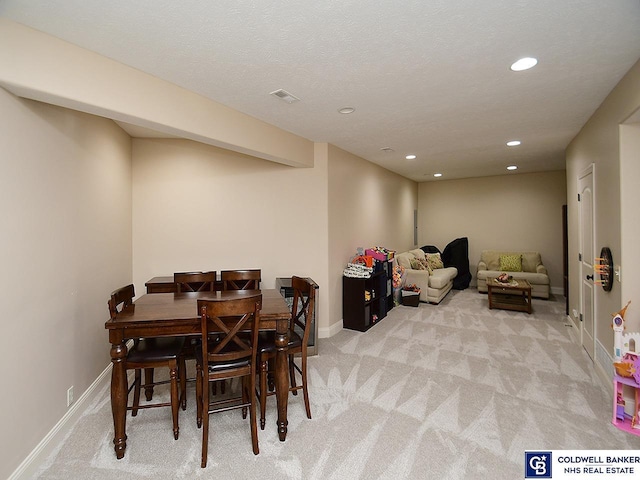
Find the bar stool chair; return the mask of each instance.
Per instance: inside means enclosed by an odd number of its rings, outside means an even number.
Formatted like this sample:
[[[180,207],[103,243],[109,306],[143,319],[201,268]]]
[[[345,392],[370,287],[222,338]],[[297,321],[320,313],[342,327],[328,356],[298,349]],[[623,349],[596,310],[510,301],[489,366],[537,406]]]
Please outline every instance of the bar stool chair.
[[[214,292],[217,279],[217,271],[210,271],[208,272],[178,272],[174,273],[174,283],[176,286],[177,293],[186,292]],[[194,336],[185,336],[185,342],[182,354],[185,360],[195,360],[195,351],[198,347],[199,335]],[[181,387],[185,393],[182,397],[181,405],[183,410],[186,410],[186,381],[193,382],[196,378],[185,378],[181,378]],[[225,393],[225,386],[223,381],[221,387],[221,392]],[[215,383],[213,387],[215,394]]]
[[[178,387],[179,380],[184,377],[185,371],[184,359],[180,356],[184,343],[184,337],[168,337],[166,338],[153,338],[135,339],[133,347],[128,351],[126,359],[126,369],[135,371],[133,384],[128,388],[128,393],[134,390],[133,404],[126,409],[132,411],[132,416],[136,417],[139,409],[171,406],[174,438],[178,440],[179,434],[178,414],[180,402]],[[131,284],[113,291],[108,302],[109,311],[111,319],[117,319],[118,314],[124,309],[134,307],[133,300],[135,294],[134,285]],[[152,392],[153,387],[161,384],[170,384],[171,398],[170,402],[164,402],[140,405],[140,390],[145,387],[145,392]],[[170,379],[165,381],[143,383],[141,379],[141,371],[161,367],[168,367],[170,374]],[[150,395],[147,395],[147,400],[151,400]],[[184,388],[180,394],[185,395]]]
[[[251,269],[249,270],[227,270],[221,271],[222,286],[223,290],[260,290],[261,274],[261,269]]]
[[[186,272],[174,273],[174,282],[178,293],[183,292],[200,292],[207,291],[211,292],[215,291],[215,283],[217,279],[217,271],[211,271],[209,272]]]
[[[290,383],[289,392],[296,396],[298,391],[302,388],[307,418],[311,419],[311,414],[308,391],[307,372],[307,348],[314,309],[316,289],[311,281],[305,278],[293,276],[292,281],[293,295],[292,313],[290,318],[288,351]],[[277,350],[275,342],[275,332],[264,332],[260,334],[258,348],[259,382],[260,426],[263,430],[265,426],[266,398],[274,394],[272,382],[268,390],[267,383],[267,377],[273,375],[273,365]],[[301,375],[301,385],[296,384],[295,370]],[[300,355],[300,366],[294,360],[296,355]]]
[[[262,294],[257,294],[245,297],[209,300],[198,300],[198,309],[201,319],[201,348],[196,351],[196,368],[197,426],[203,428],[201,467],[205,468],[207,463],[210,414],[241,407],[244,419],[248,408],[250,412],[250,423],[253,452],[256,456],[259,452],[256,416],[256,375],[256,361]],[[240,396],[218,400],[210,400],[208,383],[234,378],[242,378]],[[217,337],[215,342],[209,341],[214,331]]]

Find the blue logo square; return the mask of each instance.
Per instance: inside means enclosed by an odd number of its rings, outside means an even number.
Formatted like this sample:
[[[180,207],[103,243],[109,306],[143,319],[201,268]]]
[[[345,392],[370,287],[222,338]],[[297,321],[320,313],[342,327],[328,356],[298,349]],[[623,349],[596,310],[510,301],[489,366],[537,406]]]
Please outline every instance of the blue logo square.
[[[525,452],[525,478],[552,478],[552,459],[551,452],[545,451],[536,451],[534,452]]]

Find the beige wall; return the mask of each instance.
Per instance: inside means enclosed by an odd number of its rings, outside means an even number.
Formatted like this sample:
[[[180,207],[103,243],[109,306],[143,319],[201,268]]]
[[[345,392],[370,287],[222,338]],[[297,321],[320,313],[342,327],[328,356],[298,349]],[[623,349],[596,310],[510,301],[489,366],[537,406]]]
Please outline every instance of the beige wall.
[[[3,393],[0,402],[0,423],[2,427],[0,478],[8,477],[68,410],[66,403],[67,389],[72,385],[77,399],[109,364],[109,350],[104,323],[108,317],[106,304],[108,293],[117,287],[131,281],[132,261],[131,238],[131,189],[130,138],[112,121],[15,97],[0,88],[0,165],[0,216],[2,223],[0,261],[3,271],[0,281],[5,359],[2,363]]]
[[[640,285],[640,270],[636,267],[640,266],[640,248],[638,248],[638,242],[640,238],[640,225],[638,209],[640,205],[640,119],[634,123],[621,126],[620,137],[621,147],[620,156],[621,166],[620,170],[621,194],[621,257],[615,260],[616,265],[624,265],[621,278],[625,280],[621,283],[621,302],[625,303],[633,298],[634,306],[629,308],[625,316],[629,331],[640,331],[640,299],[638,295],[638,285]],[[640,117],[640,106],[636,113],[636,117]]]
[[[0,86],[17,95],[153,129],[165,133],[236,151],[288,165],[313,166],[313,142],[153,76],[41,32],[0,17]]]
[[[394,249],[406,249],[413,245],[413,212],[417,204],[417,184],[328,144],[315,144],[315,168],[296,169],[185,140],[135,139],[133,143],[133,219],[134,279],[138,293],[142,292],[145,281],[154,276],[171,274],[175,271],[236,268],[262,268],[265,288],[274,287],[275,277],[297,275],[311,276],[320,286],[318,316],[319,337],[330,336],[342,327],[342,270],[358,246],[384,245]]]
[[[330,316],[334,330],[341,327],[342,311],[342,272],[349,259],[355,254],[358,247],[384,246],[397,251],[403,251],[413,246],[413,219],[414,211],[417,207],[417,183],[409,180],[333,146],[328,146],[329,249],[328,262],[329,266]]]
[[[636,250],[637,251],[638,216],[637,211],[639,205],[638,186],[640,175],[637,164],[640,151],[636,150],[638,143],[632,140],[635,130],[628,130],[626,154],[621,158],[620,137],[620,127],[640,106],[640,61],[626,75],[605,100],[566,149],[567,187],[569,201],[570,309],[580,310],[580,284],[578,260],[578,226],[577,177],[589,164],[594,164],[595,238],[597,252],[606,245],[611,249],[614,262],[622,267],[622,284],[614,283],[611,292],[605,292],[600,288],[596,288],[595,307],[596,339],[611,356],[613,347],[613,335],[611,327],[611,313],[619,310],[626,301],[634,300],[627,313],[627,331],[638,331],[640,327],[640,308],[637,287],[640,282]],[[596,361],[608,362],[607,358],[599,359],[596,351]]]
[[[187,140],[155,139],[133,139],[133,274],[137,293],[144,293],[144,283],[153,276],[170,275],[178,271],[261,268],[264,288],[274,288],[276,277],[309,276],[320,285],[318,311],[320,329],[329,324],[326,305],[330,298],[325,291],[327,283],[327,195],[326,191],[327,173],[326,161],[321,157],[316,160],[314,168],[293,168]]]
[[[469,241],[469,251],[470,269],[473,276],[472,284],[476,284],[475,274],[481,251],[486,249],[521,251],[539,251],[550,276],[551,287],[559,294],[563,293],[562,248],[562,205],[567,204],[565,171],[518,174],[457,180],[424,182],[419,185],[419,246],[435,245],[442,251],[449,242],[459,237],[467,237]]]

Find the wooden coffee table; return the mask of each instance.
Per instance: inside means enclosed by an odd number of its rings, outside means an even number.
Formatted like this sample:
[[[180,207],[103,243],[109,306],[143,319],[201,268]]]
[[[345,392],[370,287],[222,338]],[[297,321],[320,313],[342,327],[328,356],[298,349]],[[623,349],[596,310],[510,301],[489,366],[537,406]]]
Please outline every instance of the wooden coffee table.
[[[495,277],[487,277],[487,283],[489,306],[490,309],[497,308],[501,309],[526,312],[530,315],[532,311],[531,296],[531,284],[526,280],[519,280],[513,279],[508,285],[497,281]]]

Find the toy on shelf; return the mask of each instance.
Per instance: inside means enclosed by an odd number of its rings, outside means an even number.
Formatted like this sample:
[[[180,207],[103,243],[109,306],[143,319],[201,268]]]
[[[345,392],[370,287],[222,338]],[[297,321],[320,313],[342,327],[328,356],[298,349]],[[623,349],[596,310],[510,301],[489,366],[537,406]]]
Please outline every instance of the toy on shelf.
[[[617,392],[616,399],[616,411],[615,413],[616,419],[620,420],[624,420],[625,418],[625,405],[626,403],[623,397],[622,392]]]
[[[397,307],[401,302],[401,293],[404,282],[405,272],[405,268],[398,264],[394,261],[394,265],[392,273],[392,284],[394,300],[394,303]]]
[[[621,361],[623,354],[623,348],[625,352],[632,351],[632,353],[636,353],[636,345],[640,345],[638,341],[640,338],[640,333],[635,333],[623,334],[625,329],[624,318],[626,311],[631,301],[629,301],[618,313],[613,314],[612,327],[614,331],[614,360],[617,362]],[[631,342],[633,341],[632,347],[630,350]]]

